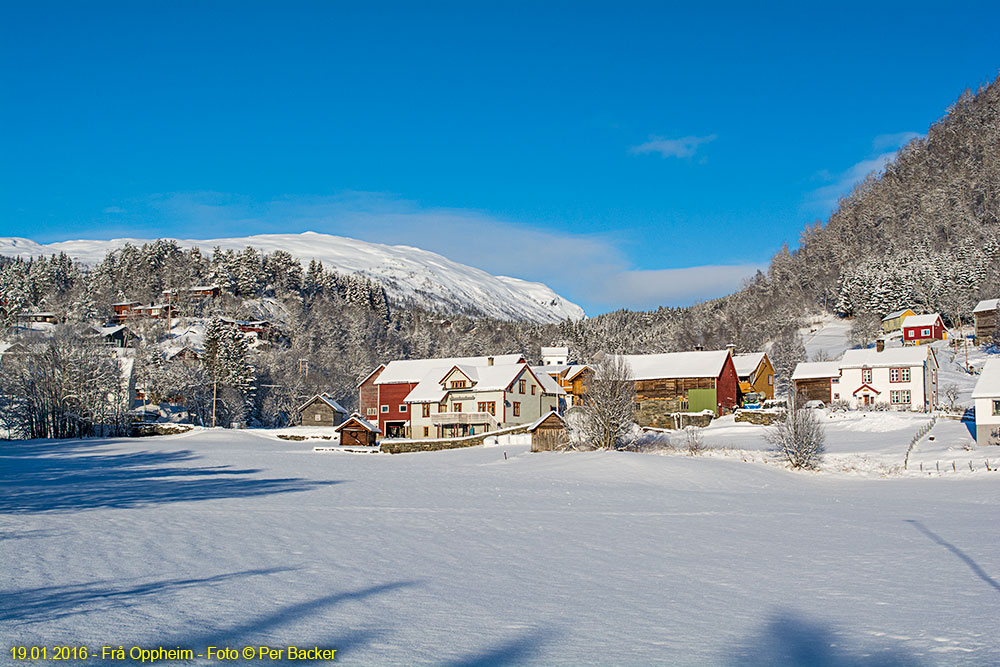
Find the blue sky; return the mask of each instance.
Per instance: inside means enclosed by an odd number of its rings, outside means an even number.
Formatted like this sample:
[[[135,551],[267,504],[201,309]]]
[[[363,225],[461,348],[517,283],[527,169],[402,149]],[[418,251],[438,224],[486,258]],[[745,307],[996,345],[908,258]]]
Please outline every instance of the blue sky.
[[[942,115],[964,89],[992,80],[1000,68],[1000,4],[880,3],[713,4],[705,8],[665,3],[141,3],[3,3],[0,9],[0,234],[48,242],[73,238],[156,237],[204,238],[312,230],[389,243],[414,244],[495,273],[543,281],[593,314],[624,307],[679,305],[729,292],[787,242],[794,245],[804,224],[825,217],[851,184]]]

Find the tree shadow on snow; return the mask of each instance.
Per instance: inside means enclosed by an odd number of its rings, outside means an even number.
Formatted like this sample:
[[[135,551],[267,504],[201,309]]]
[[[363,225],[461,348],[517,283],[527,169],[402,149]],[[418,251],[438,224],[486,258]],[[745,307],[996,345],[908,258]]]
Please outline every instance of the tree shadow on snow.
[[[445,663],[449,667],[493,667],[497,666],[519,664],[537,655],[544,644],[552,640],[556,632],[549,630],[533,630],[513,639],[508,640],[495,646],[485,648],[473,655],[467,656],[461,659]]]
[[[298,478],[254,478],[259,469],[240,469],[227,466],[191,466],[190,462],[200,457],[188,450],[103,453],[92,443],[65,448],[60,442],[58,446],[3,448],[0,452],[0,513],[21,514],[74,511],[101,508],[127,508],[150,504],[230,498],[240,498],[308,490],[316,487],[339,483],[335,481],[315,481]]]
[[[852,647],[849,641],[820,624],[803,619],[799,615],[786,612],[775,617],[757,634],[729,651],[724,662],[735,667],[796,667],[802,665],[817,667],[887,667],[918,665],[923,664],[901,646],[884,644],[874,645],[870,642]]]
[[[1000,583],[991,577],[977,562],[956,546],[946,541],[935,533],[924,526],[923,523],[917,520],[905,520],[928,538],[952,552],[970,568],[975,575],[996,590],[1000,591]]]
[[[0,592],[0,621],[17,621],[23,623],[42,622],[73,615],[104,611],[111,609],[132,606],[150,597],[183,589],[216,584],[239,578],[266,575],[287,571],[293,568],[269,568],[243,571],[202,578],[190,578],[170,579],[131,585],[116,585],[112,582],[95,582],[87,584],[55,586]]]

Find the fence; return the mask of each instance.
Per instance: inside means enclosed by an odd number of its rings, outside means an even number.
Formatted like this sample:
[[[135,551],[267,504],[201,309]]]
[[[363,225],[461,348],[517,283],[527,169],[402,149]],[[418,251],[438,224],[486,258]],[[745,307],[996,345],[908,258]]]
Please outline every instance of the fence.
[[[933,416],[912,438],[907,449],[904,461],[904,470],[908,469],[908,461],[910,454],[917,443],[921,439],[932,429],[936,422],[936,416]]]

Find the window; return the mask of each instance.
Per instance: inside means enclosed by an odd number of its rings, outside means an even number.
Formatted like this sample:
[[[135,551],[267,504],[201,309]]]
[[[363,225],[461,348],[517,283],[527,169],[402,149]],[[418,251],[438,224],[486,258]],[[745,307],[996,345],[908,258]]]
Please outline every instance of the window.
[[[521,404],[518,402],[513,402],[513,416],[517,417],[520,416],[520,408]]]
[[[453,412],[462,412],[462,404],[461,402],[457,402],[453,404]]]
[[[838,393],[834,393],[833,396],[834,400],[839,400],[840,398],[840,394]]]
[[[926,328],[925,329],[921,329],[921,336],[924,337],[929,337],[931,334],[931,330]]]
[[[486,408],[486,402],[478,402],[477,407],[477,412],[481,413],[485,413],[487,411]]]
[[[839,384],[840,377],[834,377],[832,378],[831,379],[831,384]]]
[[[872,370],[867,368],[862,370],[862,383],[868,383],[872,382]]]
[[[524,394],[526,389],[526,380],[521,378],[518,382],[518,393]]]
[[[370,416],[375,416],[379,413],[378,412],[377,408],[371,407],[367,409],[367,415]]]
[[[531,395],[535,395],[536,393],[536,385],[532,384],[530,387],[530,393]]]
[[[890,382],[910,382],[910,368],[890,368]]]
[[[407,405],[405,404],[401,404],[403,405],[399,405],[399,412],[407,412]]]
[[[993,400],[993,416],[1000,416],[1000,400]]]
[[[384,413],[388,413],[389,411],[389,406],[387,405],[382,405],[381,408],[381,412]]]
[[[491,415],[495,416],[496,414],[496,402],[487,402],[487,410]]]
[[[426,418],[430,417],[430,411],[431,405],[428,403],[423,403],[422,406],[422,411],[421,413],[422,417]]]
[[[890,392],[890,403],[896,405],[910,404],[911,400],[910,401],[911,394],[909,390],[894,390]]]
[[[428,437],[429,435],[429,427],[425,426],[423,428],[423,435],[424,437]]]
[[[321,414],[317,413],[314,416],[314,421],[318,422],[322,421],[322,417]]]
[[[768,384],[769,386],[773,386],[774,382],[774,378],[773,374],[770,374],[766,377],[768,377]]]
[[[464,388],[468,385],[465,380],[455,380],[450,383],[450,387],[454,389],[459,388]]]
[[[443,413],[447,412],[447,406],[445,403],[441,403],[438,407],[438,411],[439,413]]]

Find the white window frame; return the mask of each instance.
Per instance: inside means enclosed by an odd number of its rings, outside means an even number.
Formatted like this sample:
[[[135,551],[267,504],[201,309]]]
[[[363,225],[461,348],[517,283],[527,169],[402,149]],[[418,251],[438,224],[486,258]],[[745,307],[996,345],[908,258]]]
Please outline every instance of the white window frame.
[[[399,405],[399,412],[404,413],[408,411],[407,409],[407,405],[406,404],[403,404]]]
[[[381,412],[384,413],[388,413],[389,411],[389,406],[387,405],[381,405]]]

